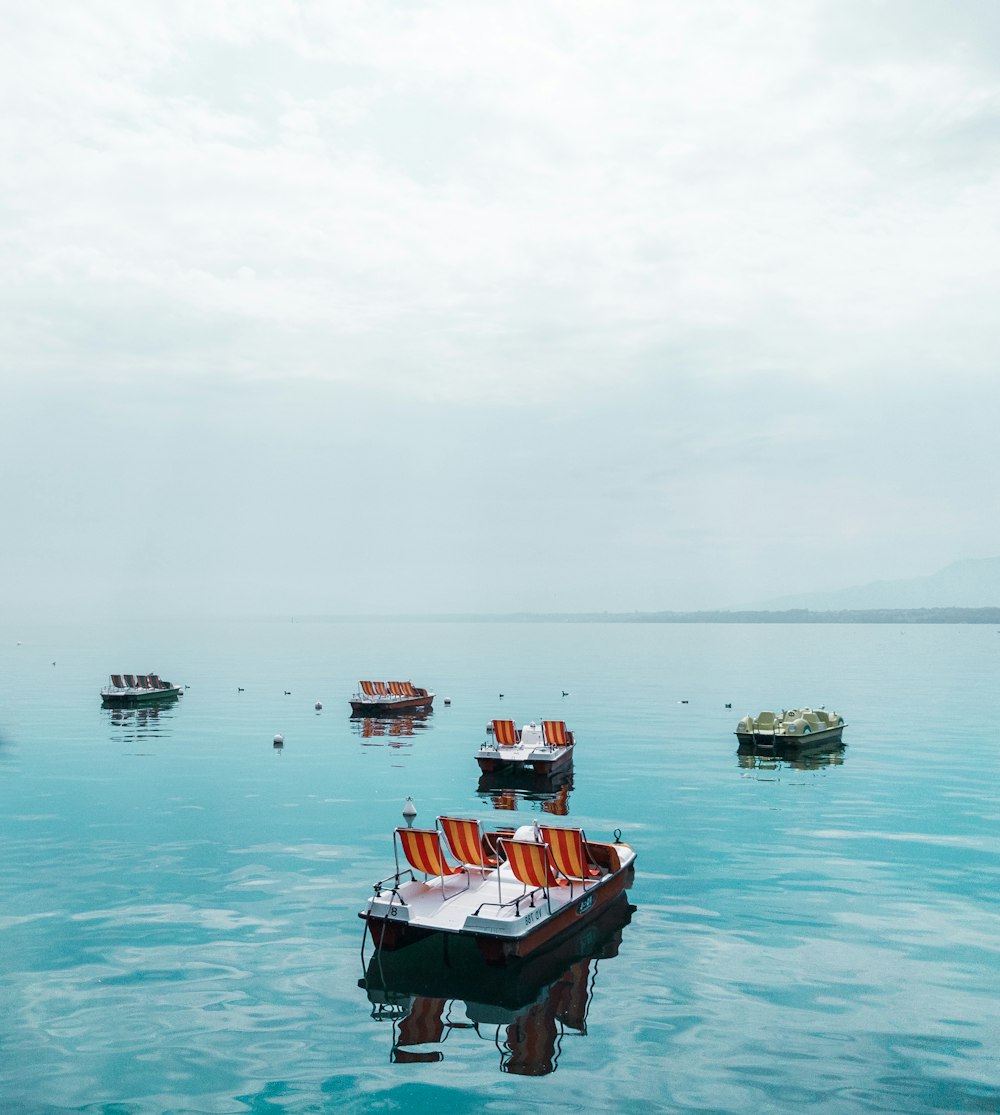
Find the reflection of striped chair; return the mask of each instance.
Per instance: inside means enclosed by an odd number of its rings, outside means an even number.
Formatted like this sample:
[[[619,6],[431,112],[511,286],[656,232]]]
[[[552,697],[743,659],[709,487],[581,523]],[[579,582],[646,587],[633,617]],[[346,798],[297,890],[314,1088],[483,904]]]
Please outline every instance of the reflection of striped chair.
[[[462,864],[475,867],[484,871],[497,867],[498,859],[487,850],[484,842],[481,824],[475,819],[445,817],[438,817],[438,824],[443,832],[452,855]]]
[[[556,1048],[558,1035],[554,1007],[550,996],[546,996],[542,1001],[534,1004],[507,1027],[504,1047],[501,1051],[501,1071],[522,1076],[542,1076],[553,1072],[556,1066]]]
[[[586,1021],[590,996],[590,958],[585,958],[574,963],[563,975],[559,982],[553,989],[552,999],[558,1021],[582,1034],[586,1034]]]
[[[542,838],[548,846],[557,869],[572,882],[579,881],[586,887],[587,882],[595,880],[601,876],[601,870],[592,860],[588,852],[588,846],[582,829],[539,825]]]
[[[566,746],[572,743],[572,733],[567,731],[566,726],[564,721],[553,721],[543,720],[542,723],[545,742],[548,746]]]
[[[498,746],[515,746],[519,743],[520,737],[520,733],[516,730],[513,720],[493,720],[492,722],[494,739]]]
[[[451,875],[462,874],[466,875],[466,887],[470,884],[464,866],[455,866],[447,862],[441,843],[441,835],[437,829],[428,830],[399,827],[395,831],[397,840],[410,867],[428,877],[433,876],[440,879],[443,893],[445,889],[445,879]],[[397,877],[400,873],[397,848],[396,855]]]
[[[444,1038],[445,1024],[442,1016],[447,1000],[414,995],[409,1012],[399,1023],[398,1037],[392,1051],[392,1062],[397,1063],[429,1063],[443,1060],[443,1054],[439,1051],[420,1051],[398,1048],[402,1046],[409,1047],[440,1043]]]

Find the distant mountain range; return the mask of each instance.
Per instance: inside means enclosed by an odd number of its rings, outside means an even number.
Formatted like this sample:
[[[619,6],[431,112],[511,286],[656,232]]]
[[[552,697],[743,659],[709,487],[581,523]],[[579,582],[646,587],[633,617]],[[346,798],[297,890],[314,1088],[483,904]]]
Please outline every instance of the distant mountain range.
[[[930,576],[894,581],[879,581],[835,591],[790,595],[759,602],[751,606],[753,610],[778,611],[792,609],[824,611],[885,609],[980,608],[1000,606],[1000,557],[956,561]]]

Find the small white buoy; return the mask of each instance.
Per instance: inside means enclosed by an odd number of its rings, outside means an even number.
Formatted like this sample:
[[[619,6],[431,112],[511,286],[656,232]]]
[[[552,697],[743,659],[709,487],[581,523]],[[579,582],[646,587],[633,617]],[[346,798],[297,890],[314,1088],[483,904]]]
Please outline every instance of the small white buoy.
[[[403,817],[406,819],[408,825],[412,823],[413,818],[417,815],[417,811],[410,796],[407,796],[402,812]]]
[[[447,697],[443,699],[443,704],[446,706],[450,706],[451,702],[451,699]]]
[[[283,746],[283,737],[280,733],[274,735],[273,742],[274,746],[279,747]]]

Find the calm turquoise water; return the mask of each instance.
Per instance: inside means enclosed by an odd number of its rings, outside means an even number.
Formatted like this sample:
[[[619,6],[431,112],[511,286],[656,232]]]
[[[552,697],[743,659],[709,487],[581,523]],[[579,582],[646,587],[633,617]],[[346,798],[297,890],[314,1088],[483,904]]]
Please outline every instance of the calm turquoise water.
[[[198,1113],[616,1111],[641,1103],[655,1111],[984,1112],[1000,1109],[1000,746],[996,710],[1000,632],[984,627],[236,623],[0,630],[0,1109],[4,1112]],[[404,1046],[428,1004],[366,992],[357,909],[392,864],[391,833],[410,794],[422,823],[450,810],[501,820],[560,811],[600,839],[618,827],[639,852],[631,918],[609,941],[581,940],[559,970],[526,977],[518,1031],[482,982],[443,989],[445,1021],[438,1043]],[[580,739],[572,780],[557,796],[481,787],[472,754],[490,717],[564,717]],[[844,752],[808,764],[740,758],[732,731],[740,714],[803,703],[837,708],[849,721]],[[406,677],[437,690],[440,705],[426,721],[387,728],[349,720],[347,699],[360,677]],[[96,694],[110,671],[154,671],[190,686],[179,703],[154,715],[103,711]],[[557,1037],[540,1059],[545,1075],[518,1075],[517,1041],[525,1032]]]

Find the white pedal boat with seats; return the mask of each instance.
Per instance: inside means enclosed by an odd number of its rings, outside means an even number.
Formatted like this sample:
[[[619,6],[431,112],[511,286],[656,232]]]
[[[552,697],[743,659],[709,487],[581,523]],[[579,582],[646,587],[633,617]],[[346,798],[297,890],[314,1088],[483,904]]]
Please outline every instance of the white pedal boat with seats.
[[[396,873],[374,884],[374,894],[359,913],[377,949],[396,950],[434,933],[455,934],[474,940],[487,963],[500,964],[529,955],[593,919],[632,882],[636,852],[615,833],[613,842],[588,841],[582,829],[535,824],[486,832],[477,819],[440,816],[434,829],[396,828],[394,838]]]

